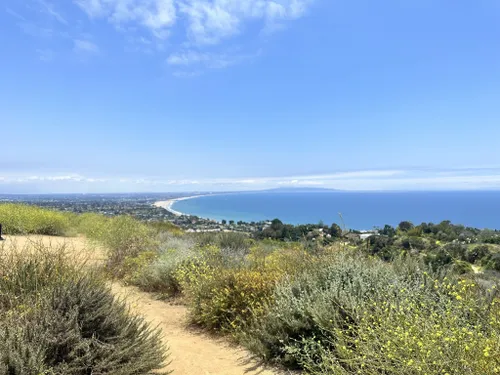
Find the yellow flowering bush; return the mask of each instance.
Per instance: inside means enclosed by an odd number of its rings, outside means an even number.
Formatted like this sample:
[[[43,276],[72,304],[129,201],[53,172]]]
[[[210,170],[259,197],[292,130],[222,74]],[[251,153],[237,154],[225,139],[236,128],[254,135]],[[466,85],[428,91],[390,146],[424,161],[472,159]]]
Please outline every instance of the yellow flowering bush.
[[[123,267],[123,263],[126,258],[135,258],[141,253],[156,250],[157,246],[153,230],[145,224],[140,222],[129,216],[119,216],[111,218],[95,214],[84,214],[79,217],[78,224],[78,228],[81,233],[105,246],[108,251],[108,267],[118,275],[123,276],[125,271]]]
[[[299,358],[300,365],[313,374],[344,374],[431,375],[439,374],[458,375],[469,374],[473,375],[494,374],[500,373],[500,302],[493,287],[485,293],[478,288],[474,281],[466,280],[454,281],[446,280],[442,281],[434,280],[430,285],[424,281],[420,286],[395,284],[392,289],[381,295],[373,295],[365,301],[365,306],[357,311],[357,316],[353,319],[346,319],[343,326],[334,321],[320,324],[321,328],[325,333],[321,339],[309,338],[287,348]]]
[[[500,295],[493,283],[425,271],[424,265],[410,259],[400,260],[393,265],[351,254],[341,252],[317,258],[317,263],[294,278],[285,277],[277,285],[269,299],[269,303],[241,337],[246,346],[265,359],[293,368],[303,369],[312,374],[370,375],[374,374],[395,375],[479,375],[500,373]]]
[[[61,236],[66,234],[70,230],[69,219],[71,215],[59,212],[48,210],[33,206],[18,204],[0,204],[0,222],[3,226],[4,233],[13,235],[20,234],[35,234]]]
[[[269,301],[276,282],[286,275],[290,275],[312,264],[312,256],[308,254],[298,247],[294,247],[268,252],[258,247],[253,247],[249,254],[236,262],[228,260],[221,250],[213,246],[209,246],[202,249],[199,256],[193,258],[179,267],[176,274],[185,295],[188,299],[193,322],[211,329],[221,329],[227,331],[239,330],[250,322],[257,315],[261,314]]]
[[[357,323],[343,328],[336,327],[329,330],[329,340],[322,344],[308,342],[309,352],[315,352],[316,361],[311,355],[303,357],[304,368],[315,374],[370,374],[379,373],[399,375],[412,374],[425,375],[444,374],[453,375],[472,374],[476,375],[500,373],[500,317],[499,300],[495,297],[478,295],[477,287],[473,281],[463,280],[457,283],[436,281],[433,298],[423,286],[420,293],[414,290],[402,289],[397,291],[398,299],[388,296],[387,300],[369,302]]]
[[[319,258],[312,255],[304,250],[303,247],[298,244],[287,244],[287,247],[278,248],[271,251],[267,251],[259,246],[252,247],[248,256],[249,263],[253,269],[261,270],[266,273],[271,273],[275,275],[275,279],[279,279],[284,275],[294,275],[309,267],[313,267],[319,260]]]

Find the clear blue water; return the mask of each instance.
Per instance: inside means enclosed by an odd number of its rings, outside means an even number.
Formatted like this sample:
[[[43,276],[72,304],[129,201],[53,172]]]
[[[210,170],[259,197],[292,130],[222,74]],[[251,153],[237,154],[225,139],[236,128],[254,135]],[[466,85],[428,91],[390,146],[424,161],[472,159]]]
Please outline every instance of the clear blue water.
[[[176,202],[172,207],[176,210],[190,215],[219,220],[242,220],[248,222],[278,218],[284,222],[292,224],[317,223],[321,220],[326,224],[340,222],[338,213],[342,213],[346,227],[354,229],[369,229],[387,224],[395,225],[404,220],[409,220],[417,224],[424,222],[439,222],[450,219],[453,223],[480,228],[500,229],[500,191],[475,191],[473,192],[334,192],[274,193],[265,192],[255,193],[243,193],[208,196]]]

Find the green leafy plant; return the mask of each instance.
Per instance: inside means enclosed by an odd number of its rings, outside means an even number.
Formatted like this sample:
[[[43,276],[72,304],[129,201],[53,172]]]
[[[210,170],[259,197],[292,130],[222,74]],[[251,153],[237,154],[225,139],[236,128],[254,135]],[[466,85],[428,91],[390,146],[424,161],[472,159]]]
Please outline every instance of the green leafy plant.
[[[40,246],[23,249],[2,248],[0,267],[0,349],[0,375],[49,374],[85,375],[90,373],[127,375],[138,374],[152,374],[162,367],[166,358],[159,331],[150,327],[143,319],[131,314],[125,303],[116,299],[102,278],[88,269],[83,273],[74,258],[69,258],[64,248],[44,248]]]

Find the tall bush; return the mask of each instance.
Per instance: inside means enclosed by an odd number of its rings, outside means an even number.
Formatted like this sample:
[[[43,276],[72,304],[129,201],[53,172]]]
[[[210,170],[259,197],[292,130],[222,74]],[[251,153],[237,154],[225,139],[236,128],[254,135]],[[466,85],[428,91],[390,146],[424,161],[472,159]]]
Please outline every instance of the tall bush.
[[[74,258],[68,258],[63,248],[51,249],[25,249],[21,250],[2,248],[0,267],[0,349],[0,375],[14,375],[67,374],[71,375],[108,374],[128,375],[137,374],[152,374],[162,367],[166,358],[159,331],[152,328],[140,318],[131,314],[124,302],[116,300],[109,288],[99,276],[90,271],[82,272],[79,264],[75,264]]]

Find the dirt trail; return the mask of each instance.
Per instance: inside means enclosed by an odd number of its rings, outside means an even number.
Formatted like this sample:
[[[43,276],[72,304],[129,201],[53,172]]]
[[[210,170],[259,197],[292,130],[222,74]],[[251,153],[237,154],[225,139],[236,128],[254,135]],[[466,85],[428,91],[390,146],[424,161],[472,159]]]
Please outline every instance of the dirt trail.
[[[162,329],[165,341],[169,348],[171,364],[165,369],[174,370],[174,375],[212,375],[216,374],[225,375],[275,375],[283,373],[276,370],[260,365],[257,361],[252,359],[249,353],[240,347],[235,346],[220,338],[214,338],[196,330],[190,329],[187,325],[187,310],[185,306],[172,304],[154,299],[150,294],[142,292],[136,288],[113,283],[112,289],[117,296],[126,300],[130,305],[133,311],[142,316],[149,322]],[[68,238],[41,236],[7,236],[6,241],[0,242],[0,249],[16,244],[18,248],[28,244],[41,242],[47,246],[59,246],[63,244],[78,254],[83,254],[94,262],[99,262],[104,259],[102,250],[91,245],[84,237]]]
[[[241,348],[232,345],[222,339],[217,339],[187,327],[186,321],[187,311],[185,306],[166,303],[154,299],[148,294],[131,287],[126,287],[116,284],[112,288],[118,296],[124,297],[131,305],[133,310],[143,316],[150,322],[161,327],[167,343],[170,348],[170,358],[172,362],[168,369],[174,370],[174,374],[185,375],[210,375],[214,374],[229,375],[254,375],[258,374],[265,375],[279,374],[278,372],[261,366],[249,356],[248,352]]]

